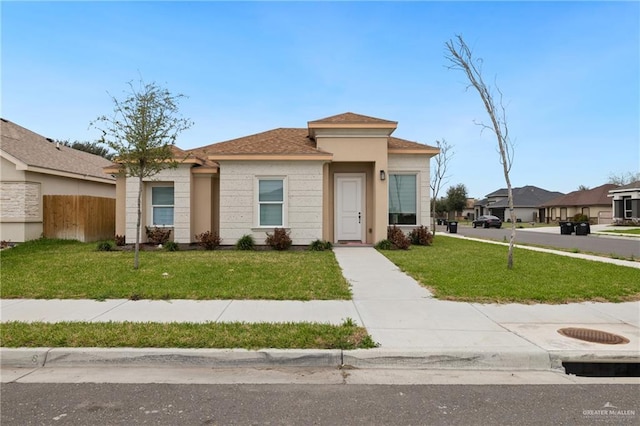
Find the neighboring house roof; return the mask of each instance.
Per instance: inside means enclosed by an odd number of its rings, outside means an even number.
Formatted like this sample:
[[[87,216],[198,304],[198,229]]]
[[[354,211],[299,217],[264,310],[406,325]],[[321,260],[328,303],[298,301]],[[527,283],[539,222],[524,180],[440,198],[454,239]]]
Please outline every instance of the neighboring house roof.
[[[310,134],[309,128],[279,128],[255,134],[217,143],[186,151],[200,158],[208,158],[212,160],[223,158],[231,159],[235,156],[239,157],[250,156],[286,156],[323,159],[328,160],[332,159],[332,154],[317,148],[316,142]],[[394,137],[387,136],[388,150],[394,154],[405,153],[438,153],[437,148],[423,144]],[[308,123],[320,123],[325,124],[340,123],[377,124],[395,127],[396,122],[369,117],[351,113],[346,113]]]
[[[550,191],[534,186],[529,185],[524,187],[512,188],[514,207],[537,207],[548,201],[563,195],[561,192]],[[490,205],[491,208],[508,208],[508,198],[504,198]],[[507,197],[506,190],[505,191],[505,197]]]
[[[630,183],[626,185],[620,186],[616,188],[609,190],[610,193],[625,192],[632,190],[636,190],[640,189],[640,181],[636,181]]]
[[[508,189],[506,188],[501,188],[485,196],[486,198],[503,197],[507,197],[508,195]]]
[[[614,184],[605,184],[589,190],[581,190],[575,191],[560,197],[555,198],[541,205],[543,207],[568,206],[582,206],[611,205],[611,201],[608,195],[610,190],[619,188]]]
[[[514,208],[519,207],[537,207],[548,201],[563,195],[563,193],[554,191],[550,191],[531,185],[520,187],[512,188],[514,203]],[[475,206],[488,206],[492,208],[508,208],[508,192],[507,188],[501,188],[487,195],[486,198],[476,203]],[[501,198],[493,203],[490,202],[489,198]]]
[[[3,118],[0,118],[0,130],[1,140],[0,149],[2,156],[16,165],[17,169],[47,174],[60,175],[80,179],[98,181],[109,183],[115,183],[115,178],[103,172],[103,168],[110,165],[110,161],[100,156],[55,143],[51,140]]]

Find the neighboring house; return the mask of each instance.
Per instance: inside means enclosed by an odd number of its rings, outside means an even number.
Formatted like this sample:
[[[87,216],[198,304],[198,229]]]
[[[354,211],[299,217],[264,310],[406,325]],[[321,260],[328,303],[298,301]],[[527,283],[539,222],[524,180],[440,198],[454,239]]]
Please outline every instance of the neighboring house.
[[[467,202],[466,203],[465,208],[461,213],[461,214],[460,218],[464,220],[474,220],[475,218],[475,208],[474,210],[475,205],[478,201],[477,199],[473,198],[467,198]]]
[[[563,195],[562,193],[550,191],[534,186],[528,185],[522,187],[512,188],[514,211],[517,219],[523,222],[536,222],[541,223],[545,221],[545,209],[540,207],[543,203]],[[505,221],[511,219],[508,210],[508,192],[506,188],[503,188],[486,195],[486,198],[480,201],[475,204],[475,211],[476,217],[483,215],[494,215]]]
[[[44,198],[48,196],[88,196],[115,199],[115,179],[102,171],[110,162],[102,157],[63,146],[5,119],[0,119],[0,132],[1,138],[0,151],[1,163],[0,186],[0,239],[5,241],[20,242],[40,238],[43,234],[47,213],[44,208]],[[112,224],[107,238],[113,238],[114,223]],[[60,216],[49,215],[52,221]]]
[[[611,223],[612,211],[612,203],[608,196],[611,190],[618,188],[618,185],[612,184],[606,184],[595,188],[586,190],[578,190],[562,196],[553,199],[541,205],[545,210],[547,221],[559,221],[573,218],[577,214],[582,214],[588,217],[591,223],[602,224]]]
[[[430,158],[440,152],[437,148],[391,136],[397,126],[397,122],[349,113],[308,122],[307,128],[281,128],[185,151],[175,149],[175,159],[180,163],[176,168],[164,170],[144,183],[142,226],[171,227],[174,241],[182,243],[194,242],[195,235],[207,231],[217,232],[225,245],[233,245],[244,235],[252,235],[258,245],[263,243],[267,233],[277,228],[288,229],[294,245],[306,245],[318,239],[334,242],[357,242],[371,244],[386,238],[388,224],[397,224],[407,231],[421,225],[429,226],[430,217]],[[117,195],[116,233],[126,235],[126,242],[135,242],[137,178],[117,177]],[[118,165],[114,165],[107,171],[117,173]]]
[[[614,221],[619,222],[634,219],[637,221],[640,216],[640,181],[636,181],[629,184],[625,185],[609,190],[608,197],[612,198],[612,208]]]
[[[467,198],[465,206],[463,210],[454,212],[449,212],[448,216],[447,216],[449,220],[473,220],[475,212],[474,207],[478,201],[477,199],[473,198]]]

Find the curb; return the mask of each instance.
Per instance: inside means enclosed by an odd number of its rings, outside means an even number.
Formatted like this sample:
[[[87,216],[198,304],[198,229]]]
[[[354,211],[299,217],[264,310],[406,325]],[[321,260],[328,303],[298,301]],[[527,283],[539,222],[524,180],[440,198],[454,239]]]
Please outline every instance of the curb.
[[[257,350],[235,349],[109,348],[0,348],[0,368],[46,368],[115,367],[164,368],[188,368],[192,367],[219,368],[312,367],[402,369],[528,371],[563,370],[562,362],[591,363],[640,363],[640,354],[634,351],[620,352],[545,351],[517,350],[486,351],[470,350],[409,350],[378,348],[374,349],[339,350],[293,349],[269,349]]]
[[[0,353],[0,366],[5,367],[146,367],[215,367],[219,368],[230,367],[268,367],[279,366],[318,367],[339,366],[342,362],[342,350],[285,350],[273,349],[252,351],[243,349],[210,349],[134,348],[1,348]]]
[[[459,369],[482,370],[550,370],[552,366],[548,352],[541,350],[517,350],[501,349],[499,353],[494,350],[454,349],[442,350],[413,350],[381,349],[367,349],[344,351],[343,364],[359,368],[399,368],[422,369]]]

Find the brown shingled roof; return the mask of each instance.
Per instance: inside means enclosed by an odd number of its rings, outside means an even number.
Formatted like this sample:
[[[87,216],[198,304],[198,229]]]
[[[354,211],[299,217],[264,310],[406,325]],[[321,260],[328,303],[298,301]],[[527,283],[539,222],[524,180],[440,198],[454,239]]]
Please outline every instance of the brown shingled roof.
[[[571,206],[579,206],[611,205],[611,200],[608,196],[608,191],[619,187],[614,184],[605,184],[589,190],[579,190],[553,199],[543,204],[542,207]]]
[[[209,145],[187,151],[200,158],[206,158],[217,155],[325,155],[330,154],[316,148],[316,142],[308,136],[308,130],[303,128],[279,128],[252,135]],[[409,150],[432,151],[438,148],[394,137],[388,137],[388,148],[396,150]]]
[[[188,150],[197,156],[206,158],[207,156],[218,155],[235,155],[239,154],[258,155],[326,155],[327,153],[317,149],[315,142],[309,138],[307,129],[301,128],[279,128],[260,133],[227,141],[216,143],[199,148]]]
[[[347,113],[340,114],[332,116],[317,120],[310,121],[309,123],[366,123],[389,124],[397,124],[397,122],[353,113],[348,111]]]
[[[112,176],[103,172],[103,167],[109,166],[111,162],[103,157],[64,146],[57,148],[55,143],[38,134],[7,120],[0,119],[1,150],[25,165],[29,168],[37,168],[39,172],[63,172],[78,175],[78,178],[89,177],[110,180],[114,180]]]
[[[388,149],[400,150],[404,149],[432,151],[437,150],[439,148],[428,145],[410,141],[394,137],[388,137]]]

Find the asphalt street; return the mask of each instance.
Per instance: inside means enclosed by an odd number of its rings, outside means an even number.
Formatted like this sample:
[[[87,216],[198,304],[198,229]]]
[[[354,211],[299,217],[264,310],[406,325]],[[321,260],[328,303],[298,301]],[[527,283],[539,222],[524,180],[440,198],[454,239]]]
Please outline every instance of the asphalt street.
[[[482,385],[389,385],[385,386],[363,385],[194,385],[142,384],[29,384],[11,383],[2,386],[1,420],[2,426],[21,425],[124,425],[145,424],[168,425],[222,425],[241,424],[264,425],[416,425],[428,424],[449,425],[590,425],[599,423],[620,424],[638,424],[640,411],[638,400],[640,385]]]
[[[544,247],[577,250],[583,253],[596,253],[609,256],[613,254],[625,258],[640,258],[640,241],[636,238],[615,238],[592,234],[584,236],[580,235],[561,235],[557,226],[557,233],[539,232],[532,230],[516,230],[516,243],[538,245]],[[509,240],[511,229],[505,225],[501,229],[491,228],[473,228],[469,226],[458,226],[457,233],[467,237],[495,240],[501,242]],[[446,233],[446,227],[438,226],[438,232]]]

